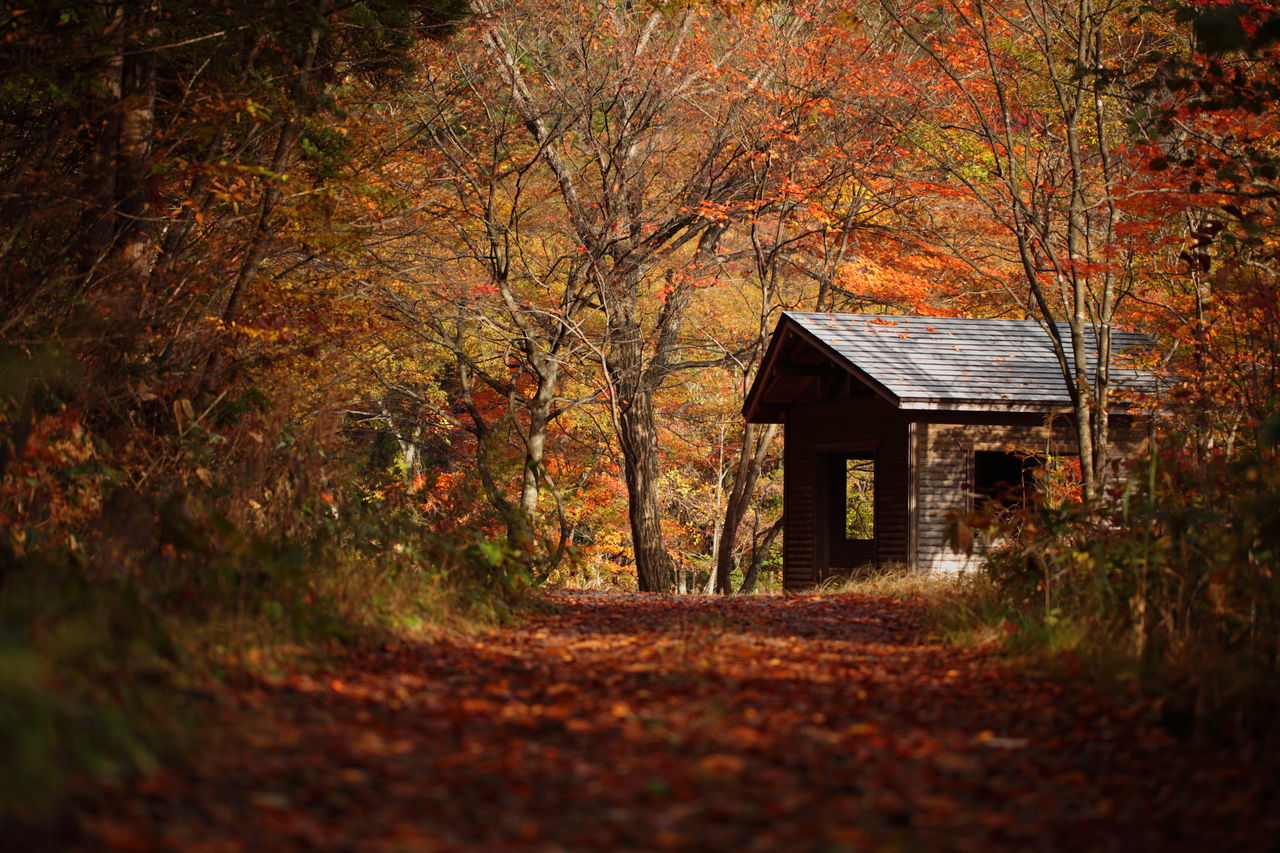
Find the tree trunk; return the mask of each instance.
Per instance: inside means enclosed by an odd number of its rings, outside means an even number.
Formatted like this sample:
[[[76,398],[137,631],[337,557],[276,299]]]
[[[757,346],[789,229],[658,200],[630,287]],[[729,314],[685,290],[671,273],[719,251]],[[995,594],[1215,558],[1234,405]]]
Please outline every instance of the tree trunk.
[[[149,169],[152,151],[157,79],[157,57],[147,44],[156,36],[152,22],[159,6],[153,0],[138,8],[140,37],[132,42],[122,70],[122,107],[119,136],[119,167],[116,174],[116,209],[119,220],[119,234],[108,268],[124,282],[135,286],[138,314],[145,298],[144,288],[153,252],[154,229],[149,220]]]
[[[776,522],[770,527],[762,541],[754,545],[748,567],[744,573],[743,581],[739,589],[740,594],[753,594],[765,558],[777,537],[784,527],[785,516],[780,516]]]
[[[280,178],[301,136],[300,120],[290,118],[281,129],[271,166],[271,175],[263,192],[250,240],[222,314],[223,322],[229,324],[237,319],[246,293],[257,275],[274,239],[272,216],[283,195]]]
[[[537,390],[529,402],[529,426],[525,440],[525,460],[522,473],[521,496],[519,506],[531,528],[533,527],[545,472],[544,463],[546,442],[549,425],[556,415],[554,410],[560,375],[556,348],[548,353],[541,349],[514,303],[508,290],[508,308],[513,318],[527,334],[522,346],[526,353],[526,359],[537,378]]]
[[[608,302],[608,338],[611,346],[605,360],[617,403],[619,440],[624,461],[624,476],[628,493],[628,510],[640,591],[665,592],[672,590],[675,580],[673,563],[666,549],[661,527],[660,475],[658,465],[658,441],[653,396],[668,374],[671,356],[679,334],[682,312],[688,301],[687,289],[675,288],[668,296],[657,324],[658,333],[651,358],[645,359],[645,334],[639,315],[640,270],[614,271],[614,279],[602,281],[598,291]]]
[[[737,536],[748,509],[768,451],[778,431],[777,425],[772,424],[762,427],[755,424],[747,424],[744,430],[740,459],[734,475],[734,482],[726,508],[722,531],[716,556],[716,592],[727,594],[731,593],[730,579]]]
[[[280,131],[270,167],[271,173],[261,199],[251,238],[222,314],[222,322],[230,324],[237,318],[246,292],[255,279],[274,239],[273,215],[283,195],[281,177],[292,157],[303,132],[303,119],[296,116],[287,118]],[[330,81],[335,73],[333,68],[325,69],[323,73],[318,73],[319,54],[325,27],[317,22],[310,30],[305,54],[291,88],[294,101],[301,107]],[[331,0],[316,0],[316,13],[321,19],[327,15],[331,7]]]
[[[540,494],[541,473],[544,462],[545,445],[549,418],[548,406],[550,401],[546,401],[546,405],[539,405],[544,402],[536,398],[530,410],[529,432],[526,441],[526,454],[523,469],[520,508],[521,512],[532,522],[535,516]]]
[[[155,128],[155,107],[157,80],[157,58],[151,44],[156,35],[155,22],[159,7],[155,0],[115,6],[110,18],[118,40],[115,49],[104,61],[100,76],[102,92],[89,169],[91,184],[81,228],[80,275],[82,288],[99,288],[116,306],[113,313],[129,320],[130,329],[123,329],[127,340],[141,314],[148,267],[154,254],[155,231],[148,216],[151,161]],[[117,341],[118,351],[128,350],[130,344]]]
[[[494,507],[506,527],[508,548],[517,554],[532,555],[534,548],[534,539],[529,518],[523,513],[518,505],[513,505],[494,479],[492,461],[495,451],[492,445],[493,427],[481,414],[473,395],[473,377],[470,368],[460,359],[458,365],[458,373],[462,402],[473,424],[470,430],[476,439],[476,468],[482,489],[490,505]]]
[[[105,57],[98,78],[98,94],[95,105],[97,113],[89,123],[91,127],[92,145],[86,172],[90,182],[86,192],[84,214],[78,229],[81,236],[80,244],[79,271],[83,286],[87,286],[110,251],[116,226],[116,175],[119,162],[120,118],[119,105],[122,97],[125,56],[127,44],[124,36],[125,8],[119,4],[111,11],[110,22],[119,42],[118,49]]]
[[[659,473],[657,457],[657,437],[652,398],[650,390],[640,388],[621,412],[619,428],[624,464],[625,479],[628,485],[628,511],[640,590],[646,592],[665,592],[672,589],[674,581],[673,566],[665,545],[661,528],[661,509],[659,497]]]

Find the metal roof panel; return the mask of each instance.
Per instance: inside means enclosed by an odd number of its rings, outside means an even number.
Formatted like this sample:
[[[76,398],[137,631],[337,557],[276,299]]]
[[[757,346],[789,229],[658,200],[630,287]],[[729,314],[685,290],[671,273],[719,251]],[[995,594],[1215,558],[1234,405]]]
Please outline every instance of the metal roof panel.
[[[855,369],[877,381],[898,400],[978,403],[985,401],[1000,405],[1035,404],[1069,404],[1070,397],[1048,334],[1035,320],[1018,320],[789,312],[785,315]],[[1112,365],[1112,388],[1124,392],[1153,393],[1160,380],[1150,372]],[[1112,330],[1113,353],[1152,347],[1155,340],[1139,332]],[[1092,334],[1086,335],[1091,367],[1097,362]],[[1064,322],[1057,327],[1069,350],[1071,331]]]

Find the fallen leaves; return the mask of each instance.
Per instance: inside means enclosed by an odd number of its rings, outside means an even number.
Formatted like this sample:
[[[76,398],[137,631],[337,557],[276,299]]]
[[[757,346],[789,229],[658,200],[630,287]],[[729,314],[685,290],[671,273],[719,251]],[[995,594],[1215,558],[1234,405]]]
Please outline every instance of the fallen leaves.
[[[1276,768],[1173,742],[1150,724],[1141,704],[1123,709],[1078,684],[1015,676],[972,654],[920,643],[908,605],[868,597],[717,598],[556,593],[560,613],[477,637],[353,652],[327,673],[244,680],[220,725],[224,734],[202,759],[124,788],[85,790],[77,808],[82,850],[368,850],[372,851],[751,850],[1204,848],[1265,849],[1280,826],[1267,794]]]

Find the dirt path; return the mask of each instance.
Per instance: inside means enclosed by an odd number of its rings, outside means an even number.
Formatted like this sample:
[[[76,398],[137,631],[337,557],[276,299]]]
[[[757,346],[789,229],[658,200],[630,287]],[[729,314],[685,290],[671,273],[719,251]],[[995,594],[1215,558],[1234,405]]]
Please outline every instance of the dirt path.
[[[894,602],[860,597],[728,600],[563,593],[553,597],[564,611],[479,637],[353,655],[331,673],[244,684],[226,722],[224,742],[198,765],[160,775],[128,790],[101,792],[81,802],[82,849],[183,850],[559,851],[600,850],[828,851],[878,849],[1273,850],[1280,822],[1267,775],[1228,756],[1179,744],[1145,721],[1150,710],[1123,711],[1079,688],[1009,675],[972,655],[913,642],[911,612]]]

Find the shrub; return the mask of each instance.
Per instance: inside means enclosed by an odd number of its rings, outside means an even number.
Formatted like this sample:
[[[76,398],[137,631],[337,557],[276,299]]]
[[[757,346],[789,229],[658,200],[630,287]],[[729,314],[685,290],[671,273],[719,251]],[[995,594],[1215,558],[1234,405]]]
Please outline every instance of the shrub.
[[[1135,681],[1166,696],[1169,714],[1242,733],[1267,726],[1280,706],[1280,485],[1280,416],[1262,425],[1255,448],[1234,458],[1193,456],[1174,438],[1152,451],[1130,480],[1116,486],[1103,504],[1091,506],[1069,503],[1054,507],[1040,501],[1006,519],[972,518],[957,522],[958,538],[986,535],[998,544],[989,549],[983,570],[987,596],[994,589],[1004,607],[968,603],[975,618],[1002,622],[1008,648],[1070,653],[1096,670]]]

